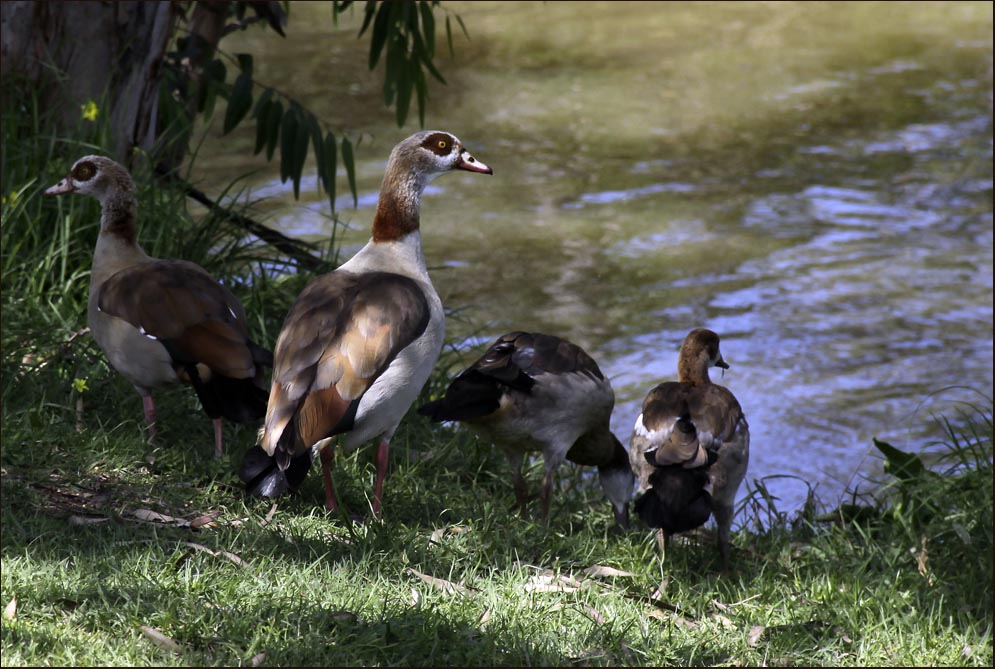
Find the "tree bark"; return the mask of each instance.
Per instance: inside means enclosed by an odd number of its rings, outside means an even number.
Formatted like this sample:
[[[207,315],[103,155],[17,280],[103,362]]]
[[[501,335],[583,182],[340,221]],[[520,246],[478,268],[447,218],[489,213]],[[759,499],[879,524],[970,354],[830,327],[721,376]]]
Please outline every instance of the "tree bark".
[[[37,2],[20,0],[0,2],[0,50],[3,78],[15,77],[24,78],[38,89],[44,108],[56,110],[59,129],[72,129],[80,122],[82,105],[91,100],[102,106],[100,113],[107,114],[110,122],[113,157],[130,168],[135,148],[151,151],[156,139],[161,66],[175,29],[177,11],[172,2],[133,1],[121,2]]]

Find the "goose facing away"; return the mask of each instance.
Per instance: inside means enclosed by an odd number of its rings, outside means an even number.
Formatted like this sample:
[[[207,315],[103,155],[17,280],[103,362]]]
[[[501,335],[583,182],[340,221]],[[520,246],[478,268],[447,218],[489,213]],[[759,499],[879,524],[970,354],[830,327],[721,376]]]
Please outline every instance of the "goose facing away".
[[[311,281],[290,308],[276,344],[273,378],[265,422],[258,445],[249,451],[240,474],[250,493],[273,497],[298,487],[308,472],[314,449],[320,453],[328,510],[340,509],[331,479],[332,439],[339,435],[346,450],[376,439],[376,475],[372,505],[374,515],[380,518],[390,439],[426,381],[440,354],[444,333],[443,307],[426,269],[420,237],[420,199],[427,184],[437,176],[457,169],[491,175],[492,170],[474,158],[456,137],[447,132],[427,131],[414,134],[398,144],[390,154],[372,226],[372,238],[358,253],[338,269]]]
[[[152,394],[155,388],[180,381],[192,384],[206,413],[214,420],[215,456],[222,456],[222,417],[242,423],[263,417],[267,396],[264,368],[272,365],[272,353],[254,343],[249,336],[245,311],[238,299],[197,264],[181,260],[158,259],[148,256],[136,241],[137,205],[134,182],[125,168],[105,157],[91,155],[76,161],[67,177],[44,192],[46,196],[76,193],[95,197],[102,206],[101,226],[95,249],[88,298],[87,321],[93,336],[113,367],[132,383],[141,396],[152,442],[156,435],[156,409]]]
[[[419,408],[419,412],[435,421],[458,421],[502,449],[511,464],[514,488],[520,509],[525,510],[529,495],[520,469],[528,452],[542,451],[545,469],[540,493],[541,509],[544,520],[548,518],[555,473],[564,459],[583,465],[597,467],[603,489],[612,505],[617,522],[623,527],[628,527],[628,501],[631,496],[634,479],[626,450],[610,431],[609,422],[614,403],[614,394],[609,381],[592,358],[581,348],[562,338],[539,333],[512,332],[497,339],[481,357],[453,380],[443,397]]]
[[[720,352],[718,334],[706,329],[695,329],[686,336],[679,353],[677,382],[662,383],[651,390],[643,402],[641,415],[636,420],[630,444],[631,463],[637,477],[639,497],[635,506],[639,515],[649,526],[658,528],[661,547],[671,534],[690,530],[704,524],[713,513],[718,527],[718,544],[724,570],[728,568],[730,536],[735,496],[747,470],[749,454],[749,427],[738,401],[728,389],[710,382],[708,367],[729,368]]]

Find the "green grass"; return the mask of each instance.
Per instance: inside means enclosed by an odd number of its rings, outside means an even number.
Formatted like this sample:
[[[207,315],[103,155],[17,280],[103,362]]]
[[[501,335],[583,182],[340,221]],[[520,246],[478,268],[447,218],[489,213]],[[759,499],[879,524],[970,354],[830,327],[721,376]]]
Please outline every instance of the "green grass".
[[[213,459],[211,425],[188,388],[159,392],[160,445],[147,446],[140,399],[86,336],[71,338],[85,324],[85,296],[98,212],[94,202],[82,198],[42,199],[38,193],[102,140],[100,126],[82,127],[76,140],[47,136],[41,111],[2,114],[2,420],[0,628],[3,665],[315,664],[444,665],[621,664],[992,665],[992,400],[978,410],[950,418],[943,459],[928,473],[909,465],[881,483],[877,498],[819,519],[812,506],[796,518],[780,513],[755,481],[734,538],[734,573],[721,575],[711,531],[676,540],[662,563],[652,534],[643,528],[620,532],[592,476],[565,465],[549,526],[514,515],[509,465],[488,445],[410,414],[393,441],[383,523],[356,524],[323,510],[320,477],[312,475],[298,494],[273,503],[245,498],[233,470],[255,437],[254,426],[226,425],[226,458]],[[246,303],[257,341],[271,345],[288,305],[307,277],[269,275],[272,252],[245,243],[225,224],[192,216],[177,193],[157,187],[139,170],[140,240],[152,254],[193,259],[229,281]],[[351,510],[368,516],[373,474],[370,448],[340,457],[335,475],[340,497]],[[598,565],[626,572],[615,576],[587,573]],[[440,389],[445,379],[434,377],[425,395]],[[535,488],[541,471],[534,465],[528,477]]]

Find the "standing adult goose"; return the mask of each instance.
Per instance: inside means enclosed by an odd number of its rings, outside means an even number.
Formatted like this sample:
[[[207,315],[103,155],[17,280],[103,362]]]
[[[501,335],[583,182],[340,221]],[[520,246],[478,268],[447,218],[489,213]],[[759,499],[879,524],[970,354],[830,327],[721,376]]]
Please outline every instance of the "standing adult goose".
[[[650,391],[643,403],[641,415],[636,420],[630,444],[630,459],[639,483],[638,492],[645,493],[636,502],[637,513],[649,526],[660,528],[661,547],[670,534],[690,530],[705,523],[710,514],[714,514],[718,528],[718,544],[724,570],[728,568],[730,536],[735,496],[747,470],[749,450],[749,428],[739,403],[729,390],[711,382],[707,368],[714,366],[724,369],[729,367],[721,355],[718,334],[706,329],[695,329],[686,336],[679,352],[677,382],[662,383]]]
[[[222,418],[242,422],[259,419],[265,412],[267,394],[263,368],[272,364],[272,354],[250,340],[244,308],[235,296],[199,266],[187,261],[158,259],[148,256],[136,241],[137,204],[134,183],[126,169],[106,157],[90,155],[75,162],[68,177],[46,190],[45,195],[78,193],[95,197],[102,206],[101,226],[94,255],[89,292],[87,319],[91,332],[113,367],[133,384],[141,396],[152,442],[156,435],[156,410],[152,391],[161,386],[180,381],[192,384],[206,413],[214,422],[215,455],[223,455]]]
[[[625,449],[608,428],[615,395],[610,383],[593,359],[581,348],[562,338],[539,333],[512,332],[497,339],[483,356],[453,380],[443,397],[419,408],[419,412],[435,421],[459,421],[503,450],[512,466],[514,489],[520,508],[524,511],[529,497],[521,470],[524,455],[535,450],[543,453],[545,471],[540,492],[541,510],[544,519],[548,519],[554,476],[564,458],[578,464],[597,467],[603,489],[613,507],[616,520],[623,527],[628,527],[628,501],[632,493],[634,478]]]
[[[446,132],[422,131],[404,140],[390,153],[372,226],[372,238],[354,257],[333,272],[312,280],[291,307],[276,343],[273,380],[260,444],[249,452],[240,474],[250,493],[273,497],[298,486],[306,475],[314,448],[320,452],[328,510],[339,510],[331,478],[332,439],[341,434],[344,447],[351,450],[368,441],[376,439],[376,475],[372,505],[375,517],[380,517],[390,438],[423,386],[440,354],[444,333],[443,307],[426,269],[419,229],[420,198],[427,184],[438,175],[457,169],[488,174],[493,170],[475,159],[455,136]]]

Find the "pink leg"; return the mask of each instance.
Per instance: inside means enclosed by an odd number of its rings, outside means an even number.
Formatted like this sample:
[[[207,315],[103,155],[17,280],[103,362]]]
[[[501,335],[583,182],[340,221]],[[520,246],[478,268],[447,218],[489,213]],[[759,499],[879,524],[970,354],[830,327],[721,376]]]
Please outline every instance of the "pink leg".
[[[322,472],[325,486],[326,496],[325,508],[328,510],[338,512],[339,506],[333,487],[331,475],[331,467],[334,457],[333,446],[330,445],[320,449],[320,457],[322,465]]]
[[[154,401],[152,395],[151,394],[143,396],[143,405],[145,417],[150,431],[149,443],[151,444],[155,443],[156,437],[156,411]]]
[[[376,474],[373,503],[373,511],[374,515],[378,520],[382,518],[381,508],[382,502],[383,482],[387,473],[388,465],[389,441],[385,438],[378,443],[375,458]]]
[[[215,441],[215,457],[219,458],[223,457],[222,430],[222,418],[215,418],[213,421]]]

